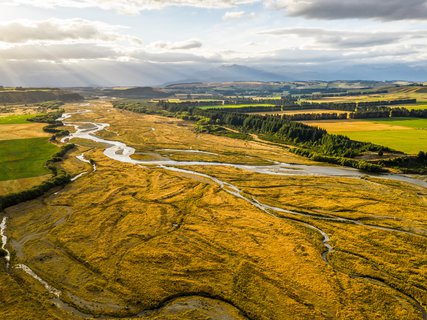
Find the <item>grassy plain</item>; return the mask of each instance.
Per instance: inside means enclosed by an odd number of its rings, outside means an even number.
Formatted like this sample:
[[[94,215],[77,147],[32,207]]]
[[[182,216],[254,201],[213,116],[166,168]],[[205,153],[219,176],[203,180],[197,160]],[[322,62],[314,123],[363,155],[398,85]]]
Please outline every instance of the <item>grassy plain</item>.
[[[30,139],[4,140],[0,142],[0,166],[5,170],[1,170],[0,175],[0,181],[7,180],[11,180],[24,178],[41,176],[49,173],[48,169],[44,167],[45,162],[55,153],[60,149],[51,143],[45,138],[32,138]]]
[[[393,149],[411,154],[415,154],[421,151],[427,150],[427,119],[404,118],[402,119],[380,119],[358,120],[316,121],[306,121],[305,123],[311,125],[320,127],[325,129],[331,133],[344,135],[356,140],[375,143],[389,147]]]
[[[106,157],[98,146],[78,149],[62,165],[77,172],[89,167],[80,167],[73,156],[86,151],[86,157],[96,161],[99,170],[87,174],[57,193],[7,209],[9,246],[13,256],[12,263],[25,263],[50,284],[62,291],[61,299],[79,310],[93,315],[122,316],[134,315],[143,310],[161,307],[152,312],[140,315],[139,319],[243,319],[243,314],[253,319],[422,319],[422,314],[416,301],[427,306],[426,290],[427,274],[425,263],[427,217],[424,213],[427,202],[427,189],[403,183],[374,178],[357,179],[310,176],[276,176],[252,173],[222,166],[202,167],[192,166],[187,169],[207,174],[239,187],[244,195],[273,206],[319,215],[352,219],[372,226],[342,223],[285,213],[274,215],[263,211],[243,199],[229,194],[210,178],[172,171],[153,166],[144,167],[116,162]],[[98,133],[108,138],[122,141],[145,153],[163,149],[202,150],[216,155],[163,151],[162,156],[174,158],[189,157],[193,160],[207,160],[255,163],[289,162],[311,164],[306,159],[298,157],[278,146],[195,133],[191,123],[176,119],[111,110],[108,103],[97,102],[92,105],[94,112],[77,116],[73,120],[106,122],[112,124],[108,131]],[[18,302],[5,304],[10,319],[21,319],[36,308],[41,317],[55,310],[59,319],[83,319],[79,315],[61,308],[53,308],[40,285],[21,271],[12,268],[12,275],[4,281],[15,281],[22,286],[8,286],[8,296],[0,298]],[[328,256],[329,264],[322,259],[322,237],[303,223],[309,223],[328,232],[334,249]],[[67,106],[68,111],[77,110],[76,106]]]

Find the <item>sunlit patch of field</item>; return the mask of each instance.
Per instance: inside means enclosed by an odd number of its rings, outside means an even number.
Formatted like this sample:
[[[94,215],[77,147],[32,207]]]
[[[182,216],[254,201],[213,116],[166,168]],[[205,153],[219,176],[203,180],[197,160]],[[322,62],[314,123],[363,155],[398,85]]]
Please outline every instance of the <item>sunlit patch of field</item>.
[[[341,134],[349,137],[354,140],[370,142],[389,147],[393,149],[405,152],[411,154],[415,154],[420,151],[427,150],[427,119],[397,118],[391,119],[354,120],[310,121],[303,122],[309,125],[321,127],[334,134]]]
[[[411,130],[407,126],[395,125],[384,122],[384,123],[367,120],[323,120],[319,121],[304,121],[303,123],[313,126],[321,127],[325,129],[331,133],[341,133],[365,131],[392,131]]]
[[[34,138],[49,137],[49,134],[41,130],[47,125],[40,123],[26,123],[22,124],[4,124],[0,125],[0,140],[10,140],[19,139]]]
[[[107,158],[99,146],[87,146],[73,151],[60,166],[76,174],[80,170],[90,172],[54,194],[7,209],[9,246],[13,255],[12,262],[25,263],[50,284],[62,291],[61,299],[75,308],[92,315],[129,316],[146,309],[161,308],[138,318],[148,319],[244,319],[239,310],[252,319],[419,319],[422,315],[411,297],[426,305],[425,233],[427,225],[424,210],[427,204],[425,188],[375,178],[355,179],[346,178],[274,176],[221,167],[202,167],[192,166],[187,168],[216,177],[240,188],[243,194],[273,206],[325,216],[353,219],[368,224],[396,229],[391,231],[282,213],[274,216],[223,190],[211,179],[186,173],[172,172],[159,167],[124,164]],[[77,116],[83,121],[95,120],[112,124],[108,132],[98,133],[134,146],[138,152],[155,152],[160,149],[200,150],[220,155],[162,151],[162,156],[180,159],[243,161],[247,157],[249,163],[276,161],[303,163],[307,162],[276,146],[195,133],[190,122],[150,115],[140,115],[111,109],[107,103],[97,102],[94,107],[94,112]],[[52,305],[39,284],[18,270],[12,270],[12,279],[22,286],[8,285],[8,301],[17,301],[16,306],[7,305],[15,318],[36,308],[39,314],[51,314]],[[328,232],[334,250],[328,255],[329,265],[322,258],[322,236],[302,223],[309,223]],[[75,156],[83,152],[97,163],[98,170],[91,173],[89,165],[77,162]],[[79,319],[83,318],[54,307],[60,319]],[[20,298],[24,295],[28,298],[26,303]]]

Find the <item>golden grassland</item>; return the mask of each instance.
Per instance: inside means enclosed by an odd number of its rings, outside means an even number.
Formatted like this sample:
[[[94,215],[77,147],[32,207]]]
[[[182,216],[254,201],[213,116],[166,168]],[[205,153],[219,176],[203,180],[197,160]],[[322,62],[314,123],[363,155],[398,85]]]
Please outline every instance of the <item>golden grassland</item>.
[[[427,189],[403,183],[374,178],[357,179],[321,177],[272,176],[223,167],[190,167],[195,171],[211,175],[239,187],[244,195],[277,207],[320,215],[353,219],[377,227],[393,228],[397,231],[285,214],[271,215],[226,192],[210,179],[158,168],[119,163],[105,157],[100,146],[88,145],[73,151],[60,166],[75,174],[85,171],[89,173],[56,193],[7,209],[9,246],[12,253],[12,263],[25,263],[51,285],[62,291],[61,300],[79,310],[92,315],[118,316],[127,317],[147,309],[160,308],[140,315],[140,319],[245,319],[372,319],[421,319],[422,315],[414,299],[426,306],[427,271],[425,261]],[[277,161],[299,163],[310,163],[274,145],[195,133],[190,123],[174,119],[112,110],[107,103],[98,102],[93,105],[94,112],[76,116],[73,120],[107,122],[112,126],[100,135],[122,141],[136,148],[141,158],[150,159],[150,152],[161,149],[189,149],[207,151],[218,155],[163,151],[162,156],[183,160],[225,161],[256,164]],[[12,269],[10,277],[0,270],[0,301],[4,302],[0,314],[10,319],[22,319],[33,312],[36,318],[56,319],[83,319],[81,315],[53,306],[41,285],[20,270]],[[322,258],[322,236],[300,222],[307,222],[327,232],[334,250],[328,255],[329,265]],[[82,153],[97,163],[98,170],[92,173],[89,165],[80,162],[74,157]],[[79,107],[70,105],[68,110],[75,110]]]
[[[34,138],[47,137],[50,135],[42,130],[46,125],[41,123],[30,123],[26,124],[4,124],[0,125],[0,140],[8,140],[21,139]]]
[[[0,196],[21,191],[27,189],[29,189],[40,184],[42,182],[48,179],[48,178],[52,176],[50,174],[37,177],[25,178],[12,180],[0,181]]]

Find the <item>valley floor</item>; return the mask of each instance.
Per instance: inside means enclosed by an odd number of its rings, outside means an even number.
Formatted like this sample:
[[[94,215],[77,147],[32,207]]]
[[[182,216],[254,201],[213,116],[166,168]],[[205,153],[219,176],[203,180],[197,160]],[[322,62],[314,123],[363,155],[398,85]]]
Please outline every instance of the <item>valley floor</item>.
[[[375,176],[368,176],[351,171],[339,176],[331,168],[315,172],[304,165],[318,165],[274,145],[195,133],[192,123],[177,119],[119,111],[106,101],[94,101],[87,105],[66,104],[66,112],[74,113],[65,121],[72,132],[77,125],[82,134],[70,141],[79,145],[62,163],[62,167],[73,176],[87,172],[63,189],[55,190],[41,198],[6,209],[0,217],[5,223],[3,235],[8,237],[6,247],[11,253],[10,265],[0,265],[0,319],[88,319],[92,318],[189,319],[426,319],[427,293],[427,215],[427,190],[426,186]],[[107,146],[105,140],[119,141],[136,150],[126,163],[128,149],[118,147],[113,155],[103,152]],[[96,141],[84,139],[82,133],[96,129],[95,124],[110,124],[94,134],[100,138]]]

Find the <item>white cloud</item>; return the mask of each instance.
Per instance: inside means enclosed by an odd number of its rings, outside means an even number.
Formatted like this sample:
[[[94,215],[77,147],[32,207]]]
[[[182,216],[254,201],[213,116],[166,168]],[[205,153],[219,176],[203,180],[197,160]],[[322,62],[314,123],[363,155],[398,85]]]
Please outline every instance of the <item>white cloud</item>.
[[[0,25],[0,42],[13,43],[20,43],[34,41],[53,41],[76,40],[82,40],[113,41],[121,39],[131,40],[137,42],[142,40],[132,37],[128,37],[117,32],[122,27],[108,25],[104,23],[80,19],[68,19],[63,20],[55,19],[37,21],[21,20],[10,21]]]
[[[287,36],[291,35],[301,38],[310,38],[316,43],[325,45],[331,48],[345,48],[349,49],[354,48],[359,48],[374,47],[392,44],[396,44],[411,40],[417,40],[427,44],[427,34],[423,31],[415,31],[365,32],[330,30],[315,28],[282,28],[280,29],[274,29],[260,32],[260,34],[279,36]]]
[[[255,13],[254,12],[248,13],[244,11],[228,11],[224,14],[223,19],[224,20],[236,20],[246,18],[251,18],[255,17]]]
[[[67,60],[75,60],[110,59],[117,58],[121,55],[114,48],[110,47],[93,44],[94,45],[82,44],[60,44],[38,45],[30,45],[26,44],[8,48],[0,49],[0,59],[7,60],[13,60],[44,61],[57,62]]]
[[[377,1],[373,0],[266,0],[265,3],[267,7],[274,9],[283,9],[291,16],[299,16],[307,18],[332,20],[335,19],[350,19],[354,18],[365,19],[376,19],[385,21],[398,20],[427,20],[427,0],[381,0]]]
[[[231,8],[239,5],[257,2],[259,0],[45,0],[41,1],[27,0],[10,0],[8,4],[17,5],[24,4],[33,6],[50,8],[57,7],[63,7],[86,8],[95,7],[107,10],[113,10],[125,14],[137,14],[144,10],[160,9],[171,6],[184,6],[204,8]]]
[[[150,46],[158,49],[171,50],[187,50],[200,48],[202,47],[202,43],[198,40],[194,39],[189,40],[176,42],[172,42],[160,41],[152,43]]]

